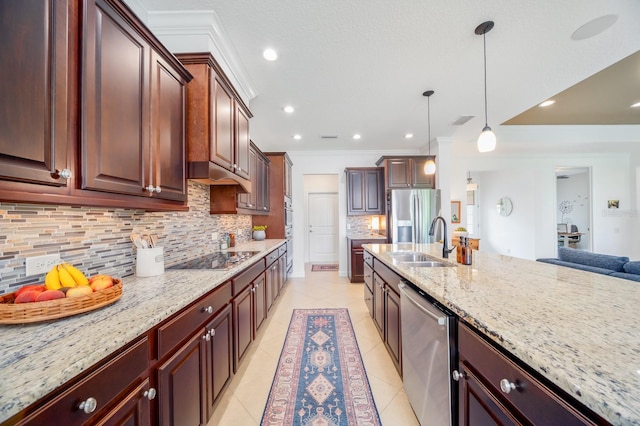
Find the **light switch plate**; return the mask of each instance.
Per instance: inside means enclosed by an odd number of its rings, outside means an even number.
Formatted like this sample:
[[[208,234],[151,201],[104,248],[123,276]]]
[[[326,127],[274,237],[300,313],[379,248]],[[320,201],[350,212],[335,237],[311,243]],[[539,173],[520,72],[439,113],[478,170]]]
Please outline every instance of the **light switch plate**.
[[[26,258],[26,276],[36,275],[48,272],[52,267],[60,263],[61,263],[60,256],[59,254],[53,254],[49,255],[37,256]]]

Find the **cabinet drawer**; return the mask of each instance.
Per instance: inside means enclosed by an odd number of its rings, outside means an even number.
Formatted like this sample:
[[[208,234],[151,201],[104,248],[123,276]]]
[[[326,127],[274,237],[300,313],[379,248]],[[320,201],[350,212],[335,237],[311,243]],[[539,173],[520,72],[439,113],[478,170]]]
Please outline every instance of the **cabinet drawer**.
[[[280,256],[278,248],[269,253],[266,257],[266,267],[268,267]]]
[[[364,261],[365,265],[370,265],[368,266],[373,267],[373,255],[365,250],[363,254]]]
[[[524,423],[539,424],[552,424],[575,425],[594,424],[563,400],[550,389],[485,341],[464,324],[460,323],[458,348],[460,360],[464,367],[477,375],[479,379],[496,397],[507,405],[519,416]],[[500,382],[504,379],[516,387],[507,393],[501,390]]]
[[[278,249],[278,252],[279,256],[285,255],[287,251],[286,247],[286,244],[282,244]]]
[[[159,327],[157,331],[157,341],[158,359],[162,358],[169,353],[181,342],[188,337],[200,326],[206,321],[211,319],[213,315],[231,301],[231,286],[230,282],[226,282],[208,294],[186,309],[176,317]]]
[[[392,288],[399,294],[399,290],[398,285],[401,281],[401,277],[394,272],[388,267],[381,262],[374,258],[374,266],[373,268],[378,275]]]
[[[137,378],[147,371],[149,367],[149,350],[148,339],[145,337],[120,353],[66,391],[62,392],[59,396],[19,424],[39,425],[52,424],[55,418],[55,424],[70,426],[84,424],[93,416],[101,411],[120,394],[131,386]],[[94,412],[88,414],[79,408],[80,404],[90,398],[94,398],[98,404]]]
[[[265,261],[262,257],[257,263],[253,265],[237,276],[233,280],[233,296],[235,296],[242,292],[242,291],[254,281],[256,277],[260,275],[265,269]]]
[[[366,262],[364,265],[364,278],[365,286],[367,286],[371,292],[372,290],[373,292],[373,269]]]

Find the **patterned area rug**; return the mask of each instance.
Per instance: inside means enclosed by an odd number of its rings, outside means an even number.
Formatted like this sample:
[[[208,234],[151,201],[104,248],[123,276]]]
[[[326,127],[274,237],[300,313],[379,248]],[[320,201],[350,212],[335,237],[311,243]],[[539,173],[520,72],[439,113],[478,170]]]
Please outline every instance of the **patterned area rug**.
[[[337,271],[339,270],[339,266],[335,264],[313,264],[311,270],[312,271]]]
[[[332,309],[298,309],[294,310],[262,420],[260,425],[267,426],[275,425],[286,426],[292,425],[321,426],[381,425],[354,333],[348,310],[344,308]]]

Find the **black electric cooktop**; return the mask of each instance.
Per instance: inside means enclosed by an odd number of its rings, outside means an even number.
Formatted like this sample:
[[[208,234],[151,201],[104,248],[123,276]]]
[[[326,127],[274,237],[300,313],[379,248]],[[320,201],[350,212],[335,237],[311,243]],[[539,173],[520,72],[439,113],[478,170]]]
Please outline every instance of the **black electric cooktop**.
[[[245,261],[259,253],[259,251],[236,251],[232,252],[215,252],[208,255],[186,261],[173,266],[167,269],[208,269],[219,270],[230,269]]]

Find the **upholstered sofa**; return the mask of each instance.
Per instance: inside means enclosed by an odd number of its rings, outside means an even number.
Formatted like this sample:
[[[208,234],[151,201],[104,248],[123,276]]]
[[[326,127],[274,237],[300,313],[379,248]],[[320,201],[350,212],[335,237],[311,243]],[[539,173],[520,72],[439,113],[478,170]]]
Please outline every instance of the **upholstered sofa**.
[[[640,282],[640,261],[629,261],[629,258],[625,256],[616,256],[594,253],[563,247],[558,247],[558,258],[543,258],[537,259],[538,261],[582,270]]]

